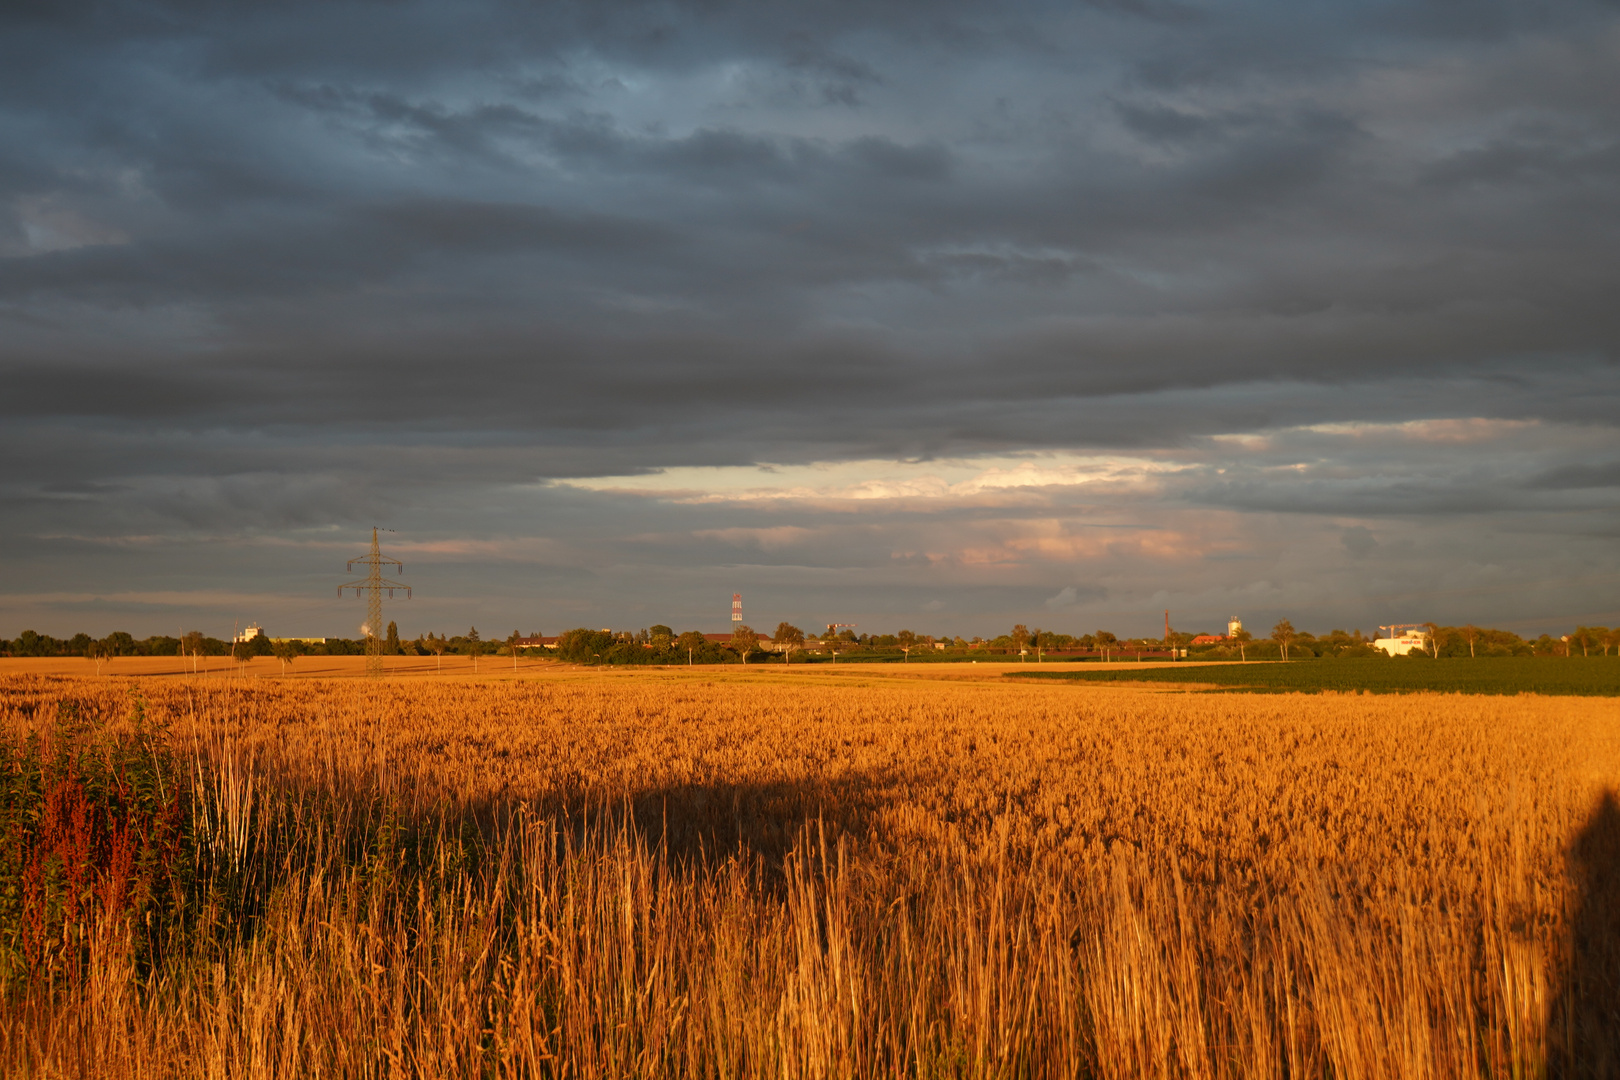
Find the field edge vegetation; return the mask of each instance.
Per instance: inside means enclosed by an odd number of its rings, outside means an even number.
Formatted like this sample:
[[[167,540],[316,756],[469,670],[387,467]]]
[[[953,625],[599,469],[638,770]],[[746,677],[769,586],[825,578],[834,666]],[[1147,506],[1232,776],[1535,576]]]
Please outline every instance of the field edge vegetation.
[[[1288,661],[1186,665],[1154,665],[1150,667],[1058,672],[1016,671],[1003,673],[1004,678],[1112,683],[1195,684],[1201,691],[1266,693],[1319,692],[1390,694],[1439,692],[1484,695],[1620,696],[1620,656],[1610,657],[1375,658],[1334,660],[1330,662]]]

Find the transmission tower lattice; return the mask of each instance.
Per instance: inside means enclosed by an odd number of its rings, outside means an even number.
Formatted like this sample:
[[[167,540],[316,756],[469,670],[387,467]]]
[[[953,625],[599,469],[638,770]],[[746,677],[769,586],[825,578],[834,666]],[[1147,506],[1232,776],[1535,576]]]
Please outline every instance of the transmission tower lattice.
[[[338,586],[338,596],[342,597],[345,589],[354,589],[357,598],[364,591],[368,598],[367,619],[362,631],[366,636],[366,673],[369,678],[381,678],[383,673],[382,656],[382,595],[386,591],[391,600],[396,590],[403,591],[407,599],[411,598],[411,587],[400,582],[383,577],[382,568],[386,565],[396,566],[402,574],[404,565],[399,561],[381,556],[378,543],[378,529],[374,527],[369,555],[347,561],[347,570],[352,571],[357,562],[370,568],[366,578]]]

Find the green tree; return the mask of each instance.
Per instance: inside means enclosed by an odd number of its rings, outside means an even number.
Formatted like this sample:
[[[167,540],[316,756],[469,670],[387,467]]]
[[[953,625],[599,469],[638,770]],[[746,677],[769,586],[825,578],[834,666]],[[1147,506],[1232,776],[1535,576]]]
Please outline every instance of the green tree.
[[[257,654],[252,641],[237,641],[232,645],[231,654],[245,673],[245,665]]]
[[[836,663],[839,647],[847,641],[854,642],[854,634],[846,628],[841,635],[837,624],[827,624],[826,630],[821,636],[821,641],[829,654],[833,663]]]
[[[298,643],[290,640],[275,640],[271,644],[273,654],[280,663],[283,677],[286,676],[287,665],[294,662],[299,654]]]
[[[1590,650],[1593,646],[1600,644],[1607,633],[1607,628],[1581,626],[1576,628],[1571,639],[1582,647],[1583,657],[1589,656]]]
[[[85,648],[84,655],[95,663],[97,676],[101,674],[102,663],[111,658],[113,654],[111,646],[106,639],[92,640]]]
[[[520,647],[519,643],[521,636],[519,632],[514,630],[505,642],[510,652],[513,660],[513,671],[517,672],[517,662],[520,651]]]
[[[1251,632],[1246,629],[1239,629],[1231,635],[1233,640],[1239,644],[1240,652],[1240,660],[1246,663],[1246,644],[1254,640]]]
[[[436,657],[436,671],[442,674],[442,657],[448,646],[448,640],[442,636],[435,637],[430,631],[423,642]]]
[[[1030,631],[1029,642],[1036,652],[1038,664],[1042,662],[1044,649],[1048,647],[1053,636],[1051,633],[1037,627]]]
[[[778,649],[783,653],[785,663],[790,663],[792,654],[803,647],[805,637],[803,631],[790,623],[784,621],[779,623],[773,638]]]
[[[198,658],[204,653],[204,635],[198,631],[192,631],[183,635],[181,639],[181,648],[182,656],[188,655],[192,658],[193,674],[197,674]]]
[[[1113,633],[1103,630],[1098,630],[1094,636],[1094,646],[1102,652],[1105,663],[1109,658],[1109,654],[1118,641],[1117,637]]]
[[[1463,638],[1467,643],[1469,647],[1470,658],[1476,658],[1476,643],[1480,635],[1479,629],[1471,623],[1461,628],[1460,633]]]
[[[1010,635],[1011,647],[1014,652],[1023,653],[1025,649],[1030,636],[1028,628],[1023,624],[1015,624]]]
[[[401,644],[396,621],[391,621],[387,624],[384,651],[385,655],[399,655],[401,651]]]
[[[1441,649],[1445,641],[1443,630],[1438,624],[1431,622],[1422,624],[1428,632],[1429,638],[1429,655],[1437,659],[1441,654]]]
[[[664,650],[670,648],[676,636],[672,628],[666,625],[656,624],[648,629],[649,640],[656,649]]]
[[[679,635],[677,642],[678,648],[687,652],[689,665],[693,663],[697,652],[701,651],[707,643],[707,638],[699,631],[688,631]]]
[[[1280,645],[1283,659],[1288,660],[1289,645],[1298,637],[1297,632],[1289,620],[1283,619],[1278,622],[1271,631],[1270,637]]]
[[[917,635],[909,629],[902,629],[897,635],[897,644],[905,655],[905,661],[909,663],[909,653],[917,644]]]
[[[559,658],[571,663],[587,664],[612,647],[613,641],[611,633],[599,631],[581,627],[566,631],[559,636],[556,652]]]
[[[759,635],[748,626],[739,623],[734,626],[731,641],[731,647],[741,656],[742,662],[746,665],[750,654],[757,649]]]

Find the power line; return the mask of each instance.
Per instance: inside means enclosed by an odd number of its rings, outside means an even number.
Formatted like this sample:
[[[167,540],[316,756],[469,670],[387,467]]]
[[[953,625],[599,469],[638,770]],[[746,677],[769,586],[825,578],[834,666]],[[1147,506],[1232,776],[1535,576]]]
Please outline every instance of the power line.
[[[382,595],[385,590],[391,600],[396,589],[404,591],[407,599],[411,599],[411,587],[402,583],[382,576],[382,566],[393,565],[402,573],[404,565],[397,560],[380,555],[378,539],[378,529],[374,527],[370,550],[367,555],[348,561],[346,569],[351,571],[356,563],[368,566],[370,571],[365,579],[349,582],[338,587],[338,595],[341,599],[344,589],[353,588],[357,598],[364,590],[368,600],[367,622],[362,629],[366,636],[366,671],[369,678],[381,678],[383,672],[381,628],[382,610]]]

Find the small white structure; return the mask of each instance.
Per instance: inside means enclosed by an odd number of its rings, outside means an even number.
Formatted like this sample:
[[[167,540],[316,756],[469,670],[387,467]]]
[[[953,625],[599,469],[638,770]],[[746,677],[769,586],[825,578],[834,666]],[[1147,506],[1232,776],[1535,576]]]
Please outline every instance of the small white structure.
[[[237,643],[248,642],[264,636],[263,628],[255,624],[249,626],[238,633],[233,640]]]
[[[1378,628],[1380,632],[1388,631],[1388,635],[1376,638],[1372,643],[1373,648],[1382,650],[1391,656],[1407,656],[1414,648],[1431,652],[1431,636],[1424,624],[1397,624]]]

